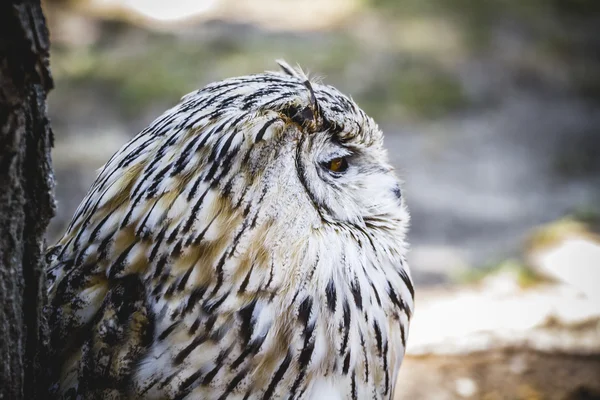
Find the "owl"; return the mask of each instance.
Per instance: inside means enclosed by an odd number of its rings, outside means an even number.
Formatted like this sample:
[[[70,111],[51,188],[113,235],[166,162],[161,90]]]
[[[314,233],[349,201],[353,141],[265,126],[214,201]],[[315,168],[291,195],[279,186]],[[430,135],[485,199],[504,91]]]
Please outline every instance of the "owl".
[[[406,261],[408,216],[399,181],[387,159],[381,129],[353,101],[334,88],[310,79],[299,69],[279,61],[282,70],[222,80],[187,95],[124,146],[105,164],[74,216],[63,237],[47,251],[49,304],[46,314],[51,328],[52,396],[67,399],[391,399],[404,354],[415,293]]]

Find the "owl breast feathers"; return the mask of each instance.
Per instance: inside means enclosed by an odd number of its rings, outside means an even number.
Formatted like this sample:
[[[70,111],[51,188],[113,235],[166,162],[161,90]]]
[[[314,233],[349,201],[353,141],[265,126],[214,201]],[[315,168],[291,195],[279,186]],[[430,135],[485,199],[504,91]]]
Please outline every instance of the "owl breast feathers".
[[[53,394],[61,399],[390,399],[405,349],[414,292],[405,258],[408,215],[398,182],[388,162],[380,129],[355,103],[332,87],[309,81],[305,74],[281,62],[282,73],[270,72],[218,81],[188,95],[120,149],[102,169],[60,241],[48,251],[49,307],[53,369]]]

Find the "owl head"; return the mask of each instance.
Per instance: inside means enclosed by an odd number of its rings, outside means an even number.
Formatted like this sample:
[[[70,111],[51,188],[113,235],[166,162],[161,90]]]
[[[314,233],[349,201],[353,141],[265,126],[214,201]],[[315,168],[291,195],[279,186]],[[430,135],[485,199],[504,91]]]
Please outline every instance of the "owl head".
[[[286,236],[305,235],[307,231],[331,230],[352,232],[362,240],[382,242],[390,241],[389,246],[400,249],[409,219],[398,179],[388,161],[381,131],[375,122],[349,98],[331,86],[313,82],[299,69],[294,69],[282,61],[278,61],[283,71],[232,79],[210,85],[205,89],[184,98],[183,107],[196,108],[200,98],[214,91],[219,101],[212,105],[222,124],[212,128],[220,134],[206,138],[224,159],[222,169],[223,176],[218,179],[221,190],[230,196],[235,204],[252,206],[257,203],[264,203],[264,212],[258,216],[270,219],[285,228]],[[225,153],[237,153],[230,161]]]

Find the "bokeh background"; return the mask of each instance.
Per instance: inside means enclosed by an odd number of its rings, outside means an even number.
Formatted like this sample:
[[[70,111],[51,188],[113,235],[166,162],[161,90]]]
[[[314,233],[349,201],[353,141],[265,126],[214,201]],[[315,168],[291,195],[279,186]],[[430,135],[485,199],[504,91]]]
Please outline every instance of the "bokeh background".
[[[410,336],[408,354],[398,382],[397,399],[600,399],[600,113],[600,0],[45,0],[52,41],[51,64],[56,86],[49,97],[49,111],[56,139],[53,156],[56,173],[58,210],[48,235],[50,243],[59,236],[102,165],[124,143],[185,94],[215,80],[278,68],[273,60],[280,58],[299,65],[353,97],[382,127],[391,160],[405,182],[405,195],[412,213],[410,264],[417,287],[417,309]]]

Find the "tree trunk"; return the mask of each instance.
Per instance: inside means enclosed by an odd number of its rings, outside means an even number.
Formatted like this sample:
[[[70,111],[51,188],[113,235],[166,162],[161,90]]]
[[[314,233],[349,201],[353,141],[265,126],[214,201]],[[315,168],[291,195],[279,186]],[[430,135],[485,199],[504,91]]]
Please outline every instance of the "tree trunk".
[[[48,65],[49,38],[39,0],[0,0],[0,373],[0,399],[45,399],[47,391],[45,360],[47,337],[47,328],[43,315],[46,294],[44,271],[44,236],[49,221],[54,214],[53,179],[50,154],[53,139],[46,112],[46,95],[53,85]]]

